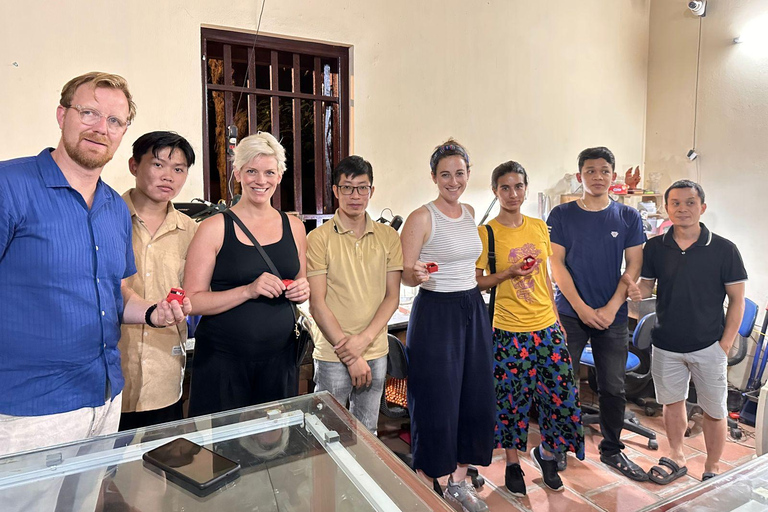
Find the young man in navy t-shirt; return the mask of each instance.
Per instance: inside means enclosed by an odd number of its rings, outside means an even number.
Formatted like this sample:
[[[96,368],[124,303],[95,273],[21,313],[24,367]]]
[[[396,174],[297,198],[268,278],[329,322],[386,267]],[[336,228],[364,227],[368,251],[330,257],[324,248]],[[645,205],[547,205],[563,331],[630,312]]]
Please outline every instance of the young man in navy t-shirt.
[[[655,283],[657,283],[656,320],[651,334],[653,343],[652,372],[657,401],[664,406],[664,424],[670,450],[648,474],[652,481],[664,485],[687,473],[683,441],[688,422],[685,402],[688,394],[690,379],[695,384],[698,403],[704,411],[703,430],[707,453],[702,480],[713,477],[720,472],[719,462],[726,442],[727,416],[727,355],[736,337],[744,312],[745,283],[747,274],[737,247],[730,241],[711,232],[699,220],[706,208],[704,191],[699,184],[688,180],[679,180],[665,192],[665,207],[674,226],[665,234],[651,239],[645,247],[639,290],[629,290],[634,300],[638,291],[640,296],[650,297]],[[726,294],[729,300],[727,315],[722,311]]]
[[[624,422],[625,398],[625,371],[628,349],[627,309],[626,302],[628,286],[638,278],[642,264],[642,245],[645,241],[641,217],[637,210],[611,200],[608,194],[610,185],[616,179],[614,154],[604,146],[582,150],[578,158],[579,172],[577,179],[583,186],[583,196],[576,201],[556,206],[548,217],[553,254],[550,259],[553,277],[556,282],[555,301],[566,336],[575,374],[579,375],[579,361],[586,344],[591,341],[599,389],[600,425],[603,438],[600,444],[601,461],[634,480],[645,481],[648,477],[644,470],[626,457],[620,437]],[[625,260],[627,269],[622,275],[622,264]]]

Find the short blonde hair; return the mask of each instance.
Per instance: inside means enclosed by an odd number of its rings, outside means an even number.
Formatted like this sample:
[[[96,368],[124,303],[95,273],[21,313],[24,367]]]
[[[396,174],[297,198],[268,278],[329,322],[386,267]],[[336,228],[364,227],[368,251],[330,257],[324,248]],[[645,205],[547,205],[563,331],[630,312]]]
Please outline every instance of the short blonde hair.
[[[281,177],[286,169],[286,160],[285,151],[283,147],[274,136],[266,132],[256,132],[258,133],[245,137],[240,141],[235,149],[235,153],[233,165],[238,170],[242,168],[253,159],[259,156],[273,156],[277,159],[278,173]]]
[[[127,81],[119,75],[100,72],[91,72],[79,76],[72,79],[65,84],[61,92],[60,105],[66,108],[72,107],[72,99],[77,89],[82,85],[92,85],[96,88],[102,87],[105,88],[117,89],[123,92],[129,104],[129,115],[127,121],[129,122],[133,120],[136,114],[136,106],[129,91]]]

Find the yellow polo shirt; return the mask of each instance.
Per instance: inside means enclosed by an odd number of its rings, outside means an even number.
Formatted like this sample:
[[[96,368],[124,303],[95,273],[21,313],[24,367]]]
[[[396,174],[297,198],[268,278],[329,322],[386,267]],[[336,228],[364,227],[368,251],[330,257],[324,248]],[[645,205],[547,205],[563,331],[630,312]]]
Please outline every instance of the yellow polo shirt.
[[[175,326],[160,328],[154,328],[141,324],[121,325],[121,338],[118,345],[121,355],[121,364],[125,382],[122,405],[122,412],[152,411],[172,405],[180,399],[186,359],[185,344],[187,336],[187,326],[184,322]],[[128,190],[123,196],[132,218],[133,234],[133,247],[137,273],[126,279],[129,287],[145,300],[155,303],[166,296],[172,287],[181,287],[188,247],[197,229],[197,224],[186,215],[178,211],[169,203],[165,220],[153,237],[137,214]]]
[[[374,222],[366,213],[366,225],[364,235],[358,239],[352,230],[343,227],[337,211],[333,218],[308,234],[307,264],[309,277],[325,274],[327,281],[326,303],[346,335],[358,334],[369,325],[385,296],[387,273],[404,269],[400,239],[395,230],[385,224]],[[365,360],[372,360],[385,356],[388,352],[387,331],[385,326],[362,355]],[[315,337],[314,358],[323,361],[340,362],[331,345],[318,330]]]

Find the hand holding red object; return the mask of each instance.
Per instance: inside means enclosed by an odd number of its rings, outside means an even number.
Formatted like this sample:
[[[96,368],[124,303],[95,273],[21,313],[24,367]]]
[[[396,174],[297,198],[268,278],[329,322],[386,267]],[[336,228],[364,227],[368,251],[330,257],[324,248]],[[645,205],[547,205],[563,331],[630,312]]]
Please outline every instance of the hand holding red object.
[[[527,270],[531,268],[535,265],[536,261],[535,257],[530,256],[526,256],[528,257],[524,258],[524,263],[522,267],[521,266],[521,270]]]
[[[185,293],[183,289],[177,288],[171,288],[171,289],[165,301],[169,302],[175,301],[181,304],[185,297]]]

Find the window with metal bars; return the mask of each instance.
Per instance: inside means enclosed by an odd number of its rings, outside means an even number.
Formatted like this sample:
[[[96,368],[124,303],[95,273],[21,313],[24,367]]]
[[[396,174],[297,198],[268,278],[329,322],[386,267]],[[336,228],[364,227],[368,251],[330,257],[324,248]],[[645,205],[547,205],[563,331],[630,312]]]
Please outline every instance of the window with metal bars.
[[[207,200],[214,202],[224,199],[229,202],[240,190],[233,177],[231,160],[227,155],[227,126],[234,125],[238,130],[238,140],[257,131],[271,132],[286,149],[286,172],[272,199],[273,207],[288,212],[297,212],[308,225],[308,229],[332,216],[336,206],[331,187],[332,167],[349,153],[349,47],[338,46],[215,29],[203,28],[201,32],[204,106],[204,193]]]

